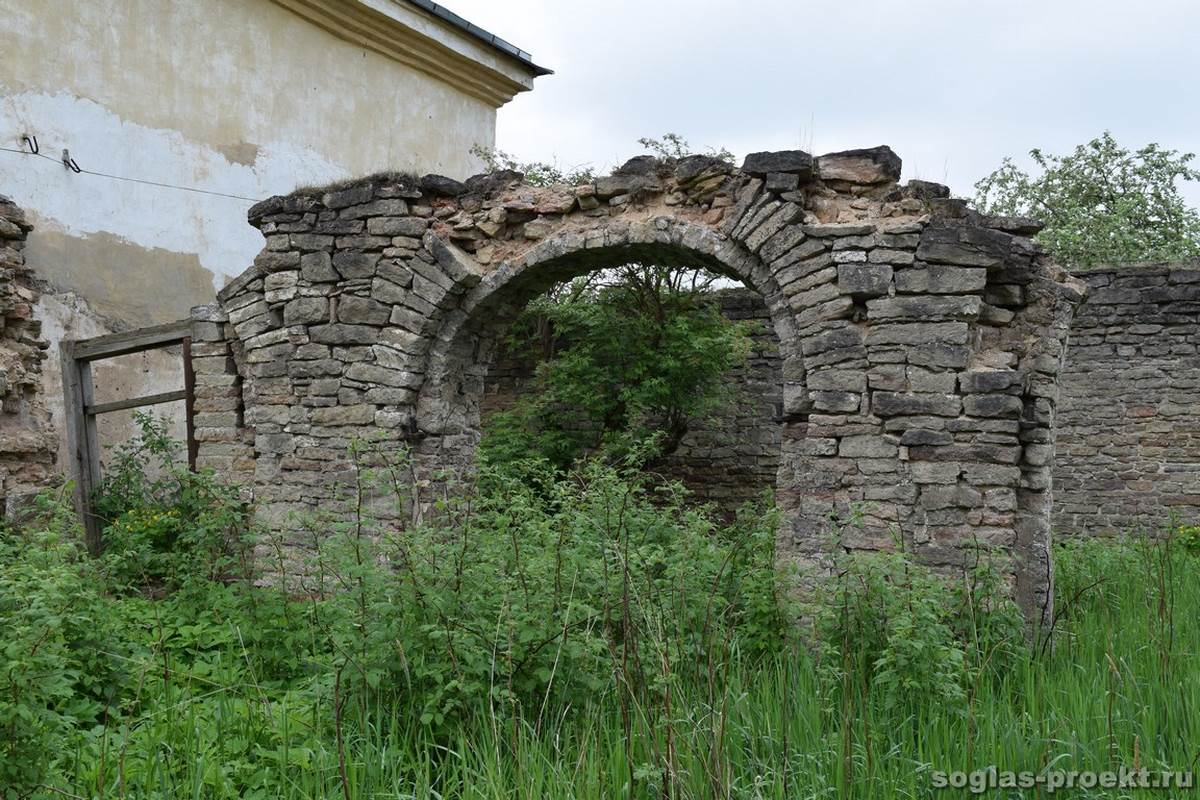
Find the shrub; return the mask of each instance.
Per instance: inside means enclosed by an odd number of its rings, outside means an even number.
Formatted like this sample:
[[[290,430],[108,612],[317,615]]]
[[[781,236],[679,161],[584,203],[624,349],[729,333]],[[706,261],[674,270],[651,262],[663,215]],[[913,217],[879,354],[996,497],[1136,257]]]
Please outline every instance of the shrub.
[[[823,584],[816,598],[816,631],[818,651],[827,685],[837,694],[852,693],[854,702],[877,703],[888,709],[910,711],[931,701],[962,707],[975,682],[1003,674],[1008,665],[1028,657],[1023,619],[1006,592],[1003,580],[986,561],[957,576],[946,576],[914,561],[907,553],[858,552],[839,558],[836,577]]]
[[[730,393],[724,375],[746,359],[750,344],[745,326],[722,317],[708,289],[714,277],[697,270],[634,265],[580,279],[530,304],[514,329],[509,349],[536,362],[535,391],[522,397],[514,408],[492,415],[479,448],[481,456],[496,466],[534,455],[566,470],[577,458],[602,448],[618,459],[637,451],[646,456],[672,452],[695,420],[712,411]]]
[[[221,484],[209,473],[194,473],[176,459],[180,445],[168,436],[166,420],[139,413],[135,417],[141,435],[117,448],[112,464],[93,500],[95,511],[103,519],[103,562],[111,584],[129,589],[177,588],[190,579],[203,578],[212,580],[246,568],[245,558],[251,541],[249,510],[239,501],[236,488]]]
[[[0,686],[0,790],[0,797],[18,796],[43,780],[51,762],[66,749],[80,727],[95,724],[105,713],[123,682],[124,659],[121,626],[112,606],[98,590],[102,582],[92,564],[77,548],[80,535],[65,504],[44,496],[31,528],[7,527],[0,531]]]
[[[315,537],[305,591],[326,599],[313,607],[314,617],[332,643],[332,671],[344,677],[339,690],[356,684],[370,692],[385,685],[421,700],[424,722],[439,725],[459,716],[483,695],[503,711],[585,702],[613,683],[639,698],[677,675],[718,668],[733,647],[750,657],[776,651],[788,628],[777,597],[774,551],[775,515],[765,507],[744,509],[733,526],[719,530],[703,510],[689,508],[679,486],[652,488],[641,473],[594,460],[567,476],[558,478],[546,462],[527,462],[521,471],[485,469],[479,484],[488,489],[444,504],[431,521],[407,530],[390,530],[367,518],[333,525],[333,536]]]

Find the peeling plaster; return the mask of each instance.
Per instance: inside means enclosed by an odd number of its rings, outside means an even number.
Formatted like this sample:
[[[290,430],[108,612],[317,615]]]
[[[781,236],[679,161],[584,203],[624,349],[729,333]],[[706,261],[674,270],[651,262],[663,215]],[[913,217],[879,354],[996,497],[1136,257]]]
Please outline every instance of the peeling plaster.
[[[201,265],[198,255],[142,246],[123,237],[105,232],[75,235],[61,231],[55,223],[34,218],[36,236],[31,235],[26,255],[29,263],[38,265],[37,277],[56,288],[72,290],[87,298],[92,310],[106,318],[130,326],[169,322],[186,317],[193,306],[211,302],[214,273]]]
[[[231,159],[225,151],[189,140],[180,131],[152,128],[127,121],[94,102],[65,93],[20,92],[5,97],[0,115],[0,141],[17,144],[25,131],[36,131],[44,154],[57,156],[66,145],[77,162],[86,169],[252,198],[267,197],[276,187],[344,178],[348,173],[311,150],[278,143],[254,147],[257,156],[250,165]],[[212,274],[212,289],[219,289],[228,277],[238,274],[262,246],[261,235],[244,223],[244,212],[252,202],[72,172],[46,160],[6,153],[0,189],[39,220],[53,220],[58,232],[78,236],[108,232],[143,248],[196,254],[202,267]],[[234,148],[234,159],[245,159],[248,149]],[[30,263],[40,272],[50,266],[32,258]],[[31,247],[42,234],[39,226],[31,237]]]

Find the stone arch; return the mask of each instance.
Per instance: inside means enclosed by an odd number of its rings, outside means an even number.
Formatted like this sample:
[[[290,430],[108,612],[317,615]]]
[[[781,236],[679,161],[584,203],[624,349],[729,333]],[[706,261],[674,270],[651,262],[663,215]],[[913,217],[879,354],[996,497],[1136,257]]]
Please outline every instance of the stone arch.
[[[213,405],[200,433],[202,456],[233,470],[252,487],[256,505],[278,525],[291,508],[329,504],[352,473],[343,453],[351,438],[366,433],[412,447],[429,467],[470,453],[490,339],[512,310],[559,277],[630,259],[696,261],[736,278],[763,294],[783,350],[785,439],[776,495],[788,519],[780,537],[780,557],[816,565],[830,549],[891,549],[898,542],[926,561],[954,572],[985,552],[997,555],[1031,619],[1048,614],[1050,594],[1049,515],[1056,383],[1069,322],[1081,291],[1026,238],[1037,229],[1029,220],[982,217],[936,184],[915,181],[899,186],[900,160],[886,147],[812,157],[800,151],[750,154],[740,169],[705,155],[666,163],[644,156],[585,186],[530,187],[518,173],[493,173],[460,183],[444,178],[385,175],[266,201],[250,209],[250,220],[267,238],[255,265],[221,292],[215,305],[197,313],[197,338],[206,343],[198,383],[212,383]],[[239,417],[219,410],[235,386],[245,413]]]
[[[425,368],[425,378],[418,396],[416,427],[430,434],[457,433],[473,426],[475,420],[464,421],[463,413],[472,418],[477,409],[462,408],[456,414],[449,397],[460,397],[469,403],[478,401],[487,364],[498,333],[502,332],[527,302],[560,281],[597,270],[637,261],[662,265],[698,266],[739,281],[763,296],[784,359],[798,365],[802,363],[791,312],[777,283],[756,256],[709,225],[667,215],[657,215],[633,222],[609,217],[587,227],[564,230],[536,244],[516,264],[506,264],[488,274],[466,294],[455,313],[449,316],[437,334]],[[795,384],[802,387],[802,368],[794,369]]]

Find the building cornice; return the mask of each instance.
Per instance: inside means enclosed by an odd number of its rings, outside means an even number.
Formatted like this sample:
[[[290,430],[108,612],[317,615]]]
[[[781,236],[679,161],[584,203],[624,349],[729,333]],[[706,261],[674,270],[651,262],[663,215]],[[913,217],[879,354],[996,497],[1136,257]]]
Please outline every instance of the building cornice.
[[[512,99],[517,93],[530,90],[536,73],[517,59],[507,59],[513,68],[502,69],[465,54],[408,24],[400,18],[378,10],[379,3],[360,0],[272,0],[340,39],[373,51],[442,81],[497,108]],[[434,24],[455,36],[462,35],[448,24],[416,6],[405,5],[415,14],[420,14],[428,24]],[[473,39],[462,48],[469,53],[476,44]]]

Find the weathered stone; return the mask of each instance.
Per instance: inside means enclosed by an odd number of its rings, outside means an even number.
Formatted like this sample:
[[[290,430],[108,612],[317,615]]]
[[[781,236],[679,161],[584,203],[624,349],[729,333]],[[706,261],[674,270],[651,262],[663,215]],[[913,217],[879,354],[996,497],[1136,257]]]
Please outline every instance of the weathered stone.
[[[314,425],[340,426],[355,426],[371,424],[375,421],[376,406],[368,404],[349,405],[314,409],[311,418]]]
[[[870,297],[885,295],[890,291],[893,274],[892,266],[881,264],[839,264],[837,272],[839,289],[843,292],[857,296]]]
[[[979,316],[982,304],[977,296],[951,296],[947,297],[929,296],[901,296],[867,301],[868,317],[874,319],[884,319],[899,318],[921,320],[972,319]]]
[[[428,226],[428,220],[416,217],[378,217],[367,220],[367,230],[371,235],[419,237],[423,235]]]
[[[332,266],[342,278],[349,279],[370,277],[374,275],[375,264],[379,261],[380,255],[376,253],[367,253],[355,250],[341,250],[334,254],[332,260]]]
[[[871,346],[888,344],[911,345],[924,345],[932,343],[965,344],[969,334],[969,328],[967,322],[937,322],[935,323],[895,323],[881,324],[870,329],[866,336],[866,345]]]
[[[463,183],[445,176],[433,174],[428,174],[421,177],[419,182],[421,189],[430,195],[435,196],[458,197],[466,192],[466,187]]]
[[[329,322],[328,300],[323,297],[300,297],[290,301],[284,306],[283,321],[285,325],[292,325],[314,323]]]
[[[379,340],[379,329],[368,325],[356,325],[339,323],[311,326],[308,332],[311,340],[318,343],[339,345],[352,344],[372,344]]]
[[[370,202],[351,206],[344,209],[340,212],[340,217],[344,219],[355,219],[371,217],[396,217],[408,215],[408,205],[405,200],[398,198],[380,199]]]
[[[797,175],[800,181],[806,182],[811,179],[813,172],[813,159],[811,155],[799,150],[756,152],[746,156],[741,169],[743,173],[761,177],[773,173],[781,173]]]
[[[304,280],[315,283],[322,282],[333,282],[339,280],[339,274],[333,269],[331,255],[325,252],[307,253],[300,260],[300,272]]]
[[[964,412],[970,416],[989,417],[1019,417],[1023,410],[1023,404],[1020,398],[1005,394],[977,394],[963,396],[963,402]]]
[[[872,393],[872,412],[881,417],[909,415],[958,416],[962,407],[962,401],[957,395],[947,394],[906,394],[879,391]]]
[[[823,181],[830,180],[869,185],[892,182],[898,180],[901,172],[901,160],[889,147],[883,146],[867,149],[850,150],[822,155],[816,159],[816,172]]]
[[[337,308],[337,317],[340,322],[345,323],[373,325],[382,325],[388,322],[391,311],[391,307],[372,298],[367,298],[350,295],[344,295],[338,299]]]
[[[765,175],[765,187],[767,191],[778,192],[787,192],[796,190],[800,182],[800,176],[794,173],[778,172],[771,172]]]

